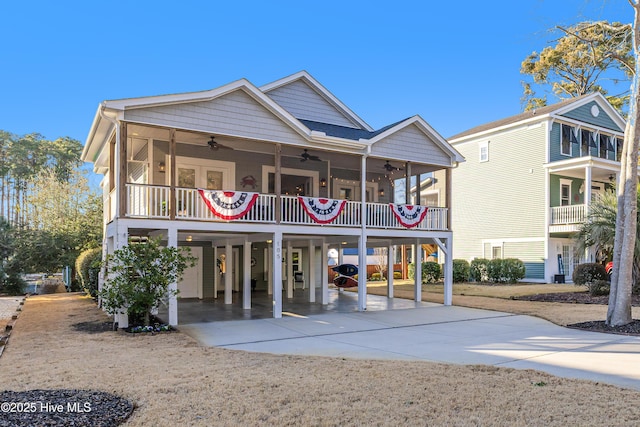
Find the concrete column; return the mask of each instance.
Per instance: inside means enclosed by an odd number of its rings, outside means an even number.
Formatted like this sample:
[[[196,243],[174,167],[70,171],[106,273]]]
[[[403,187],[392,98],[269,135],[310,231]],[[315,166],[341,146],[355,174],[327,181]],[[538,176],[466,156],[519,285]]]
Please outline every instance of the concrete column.
[[[329,244],[324,243],[324,239],[321,248],[322,253],[321,270],[322,299],[322,304],[327,305],[329,300],[328,287],[328,256]]]
[[[344,262],[344,258],[342,244],[340,244],[338,248],[338,265],[342,265]],[[338,288],[338,292],[340,293],[344,291],[344,289],[342,288]]]
[[[282,231],[276,231],[273,235],[273,261],[272,265],[273,275],[273,318],[282,318],[282,258],[283,254],[282,247]]]
[[[316,288],[315,280],[316,258],[316,254],[314,242],[310,239],[308,243],[309,261],[308,275],[309,279],[309,302],[314,303],[316,300],[315,290]]]
[[[288,299],[292,299],[294,294],[293,289],[294,285],[293,268],[293,250],[291,240],[288,240],[286,244],[286,275],[287,297]]]
[[[218,266],[217,265],[217,261],[218,257],[217,248],[213,242],[212,241],[213,251],[214,272],[213,277],[213,287],[214,299],[217,299],[218,289],[218,283],[220,279],[219,270]]]
[[[251,309],[251,255],[251,242],[245,240],[243,248],[243,309]]]
[[[177,296],[174,294],[169,297],[169,308],[168,306],[169,324],[172,326],[176,326],[178,323],[178,309]],[[178,236],[177,229],[173,228],[168,230],[168,239],[167,246],[178,248]],[[169,285],[169,291],[177,291],[177,284],[178,283],[174,282]]]
[[[228,241],[225,245],[225,256],[224,283],[224,293],[225,305],[229,305],[232,304],[232,289],[233,281],[232,283],[233,275],[233,251],[232,246]]]
[[[393,269],[395,259],[394,254],[394,245],[389,245],[387,249],[388,250],[387,259],[387,298],[394,298],[394,267]]]
[[[592,177],[592,166],[588,164],[585,168],[585,172],[584,193],[584,204],[588,212],[591,203],[592,183],[591,185]]]
[[[422,295],[422,250],[419,239],[417,239],[414,248],[415,275],[414,299],[418,302],[421,301]]]

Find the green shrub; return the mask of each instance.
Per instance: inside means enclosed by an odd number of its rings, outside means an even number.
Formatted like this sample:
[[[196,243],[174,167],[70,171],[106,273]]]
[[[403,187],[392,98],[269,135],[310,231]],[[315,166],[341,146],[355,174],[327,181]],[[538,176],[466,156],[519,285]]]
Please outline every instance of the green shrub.
[[[7,293],[9,295],[23,295],[26,284],[24,280],[17,274],[10,271],[5,277],[0,280],[0,291]]]
[[[441,270],[440,265],[436,262],[422,262],[422,283],[433,283],[439,281],[441,274]],[[412,263],[408,265],[408,273],[409,279],[414,280],[415,276],[415,264]]]
[[[502,268],[504,280],[508,283],[515,283],[525,277],[526,269],[523,261],[513,258],[507,258],[503,260]]]
[[[470,262],[470,268],[470,272],[469,272],[471,280],[478,282],[488,282],[489,278],[487,270],[489,262],[489,259],[480,258],[476,258]]]
[[[381,273],[375,272],[377,273],[372,273],[372,274],[369,280],[372,281],[381,281],[383,278]]]
[[[400,279],[401,281],[402,277],[402,273],[398,271],[394,271],[393,274],[393,278],[396,279]]]
[[[596,263],[585,263],[577,266],[574,270],[572,277],[573,283],[576,285],[587,285],[597,280],[606,280],[607,278],[606,270],[604,266],[600,264]]]
[[[610,284],[608,281],[599,279],[592,282],[588,283],[589,294],[592,296],[604,296],[609,295],[610,291]]]
[[[94,298],[96,298],[98,293],[98,275],[100,270],[100,266],[102,254],[102,250],[99,248],[84,250],[76,260],[76,270],[80,278],[82,288]]]
[[[521,260],[513,258],[508,258],[504,259],[491,259],[487,265],[487,274],[490,281],[496,283],[514,283],[525,277],[525,268],[524,264]]]
[[[453,282],[456,283],[467,282],[469,279],[470,264],[466,260],[462,259],[453,259]]]

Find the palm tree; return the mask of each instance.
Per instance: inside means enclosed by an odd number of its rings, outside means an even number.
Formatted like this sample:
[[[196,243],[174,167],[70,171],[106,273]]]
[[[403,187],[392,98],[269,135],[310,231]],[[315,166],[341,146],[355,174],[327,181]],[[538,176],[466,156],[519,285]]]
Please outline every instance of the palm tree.
[[[602,258],[608,261],[612,259],[615,236],[615,232],[617,209],[617,194],[613,191],[606,191],[603,195],[592,202],[586,220],[581,226],[579,230],[573,237],[577,245],[575,250],[579,253],[583,253],[589,248],[594,247],[597,253],[601,254]],[[634,251],[634,262],[633,275],[634,291],[637,292],[640,284],[640,239],[637,238]],[[637,196],[638,210],[638,228],[636,232],[640,237],[640,188]]]

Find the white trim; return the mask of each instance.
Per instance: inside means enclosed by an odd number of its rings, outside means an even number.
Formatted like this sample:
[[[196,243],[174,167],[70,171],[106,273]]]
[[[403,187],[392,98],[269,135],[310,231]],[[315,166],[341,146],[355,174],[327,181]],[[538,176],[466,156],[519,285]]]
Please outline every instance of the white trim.
[[[194,166],[197,168],[204,168],[219,171],[223,173],[223,190],[236,190],[235,179],[235,168],[236,164],[233,162],[218,160],[201,159],[190,157],[176,156],[176,169],[187,166]],[[169,155],[165,155],[165,165],[166,169],[165,178],[165,184],[170,185],[171,174],[172,172],[170,167],[171,163]],[[199,183],[198,181],[198,173],[202,170],[198,170],[196,173],[196,180],[197,180],[195,188],[207,188],[203,183],[206,178],[201,174]],[[177,175],[176,178],[176,187],[177,183]]]
[[[339,198],[336,190],[338,186],[350,187],[350,189],[353,189],[353,195],[359,197],[356,199],[355,197],[350,200],[359,201],[360,195],[360,181],[354,180],[348,180],[337,178],[333,178],[332,186],[330,194],[330,197],[335,198]],[[372,195],[372,200],[368,200],[367,202],[378,202],[378,182],[368,182],[367,180],[365,187],[366,190],[370,190]]]
[[[559,181],[560,186],[559,189],[559,196],[560,204],[559,206],[569,206],[573,204],[572,201],[572,186],[573,180],[562,178],[560,178]],[[569,187],[568,199],[568,203],[567,205],[563,205],[562,202],[563,198],[562,197],[562,189],[565,184]]]

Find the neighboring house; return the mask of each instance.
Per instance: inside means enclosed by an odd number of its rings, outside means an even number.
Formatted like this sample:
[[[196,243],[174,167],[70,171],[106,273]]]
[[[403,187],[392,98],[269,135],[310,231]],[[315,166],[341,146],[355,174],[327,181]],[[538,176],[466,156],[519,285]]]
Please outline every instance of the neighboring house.
[[[600,93],[593,93],[470,129],[447,139],[467,160],[452,171],[455,191],[452,195],[452,220],[455,239],[454,257],[469,260],[476,258],[520,258],[526,265],[526,281],[550,282],[562,280],[557,274],[564,274],[566,280],[570,281],[573,270],[579,262],[596,262],[595,253],[577,254],[571,236],[583,222],[592,200],[612,186],[620,169],[619,157],[621,153],[625,123],[623,119]]]
[[[104,197],[105,253],[111,253],[131,240],[158,237],[168,246],[191,248],[199,263],[188,271],[179,285],[180,297],[169,300],[169,322],[177,325],[177,307],[181,298],[217,298],[220,290],[227,305],[233,303],[232,293],[238,291],[243,309],[251,309],[251,284],[273,296],[273,316],[279,318],[293,292],[294,271],[310,286],[309,301],[315,303],[316,288],[322,288],[320,304],[328,304],[327,254],[329,249],[358,248],[360,266],[366,264],[367,248],[412,244],[436,244],[445,253],[450,253],[452,232],[446,200],[442,199],[438,206],[413,210],[390,203],[396,178],[449,170],[464,159],[418,115],[376,130],[371,127],[305,71],[259,87],[243,79],[209,91],[106,101],[99,105],[81,158],[94,164],[94,171],[105,176],[101,184]],[[451,256],[445,265],[446,305],[451,303]],[[366,309],[365,275],[359,275],[358,309]],[[119,316],[120,327],[126,326],[125,316]]]

